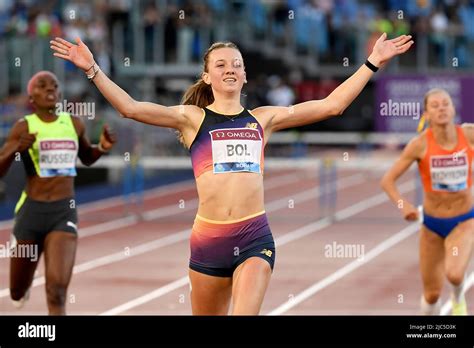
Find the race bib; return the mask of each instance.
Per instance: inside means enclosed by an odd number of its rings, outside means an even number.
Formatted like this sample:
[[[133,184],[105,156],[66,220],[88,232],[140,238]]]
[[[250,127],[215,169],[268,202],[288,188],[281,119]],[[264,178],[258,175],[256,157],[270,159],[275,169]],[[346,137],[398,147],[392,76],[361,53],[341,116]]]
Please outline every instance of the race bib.
[[[431,175],[432,189],[438,191],[444,191],[455,192],[467,189],[468,185],[468,166],[469,166],[467,154],[463,153],[462,154],[444,155],[430,156],[430,171]]]
[[[248,172],[261,173],[260,163],[262,147],[262,137],[257,129],[243,128],[232,128],[228,129],[222,129],[210,131],[212,146],[213,169],[214,173],[241,172]]]
[[[69,139],[53,139],[49,140],[45,139],[41,139],[38,144],[39,152],[39,159],[40,177],[67,176],[76,176],[76,160],[78,148],[78,145],[76,141]]]

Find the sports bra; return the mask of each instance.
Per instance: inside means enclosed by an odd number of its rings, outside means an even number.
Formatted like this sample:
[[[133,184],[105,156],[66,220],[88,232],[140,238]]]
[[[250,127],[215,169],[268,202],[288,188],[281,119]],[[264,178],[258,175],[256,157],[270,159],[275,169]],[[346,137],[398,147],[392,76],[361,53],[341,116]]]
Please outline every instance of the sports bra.
[[[473,156],[473,152],[467,140],[461,127],[456,125],[457,139],[457,146],[452,150],[445,150],[436,143],[432,130],[428,128],[426,133],[427,145],[426,153],[423,159],[419,161],[418,165],[422,182],[425,192],[437,192],[441,191],[448,192],[456,192],[468,189],[472,186],[471,169],[471,165]]]
[[[78,154],[78,137],[71,115],[65,112],[61,112],[55,121],[47,123],[43,121],[35,114],[26,115],[24,118],[28,124],[28,133],[37,133],[35,141],[29,149],[21,154],[24,165],[28,176],[36,175],[40,177],[76,176],[76,161]]]
[[[190,147],[191,158],[195,179],[205,172],[212,170],[214,174],[240,172],[250,172],[263,174],[264,162],[264,131],[257,119],[251,114],[249,110],[243,109],[240,113],[232,115],[226,115],[217,113],[207,108],[204,108],[202,121],[198,131]]]

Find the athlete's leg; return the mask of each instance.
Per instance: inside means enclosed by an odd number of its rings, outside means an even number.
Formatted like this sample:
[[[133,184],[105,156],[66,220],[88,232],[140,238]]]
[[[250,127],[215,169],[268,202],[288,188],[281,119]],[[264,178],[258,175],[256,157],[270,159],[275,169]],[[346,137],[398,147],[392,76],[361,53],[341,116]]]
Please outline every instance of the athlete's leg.
[[[77,241],[77,234],[60,231],[52,231],[46,236],[44,245],[45,265],[46,291],[49,315],[65,315],[65,306],[68,286],[70,281],[75,260]]]
[[[15,257],[10,257],[10,295],[12,300],[19,301],[23,298],[31,286],[33,279],[40,257],[42,249],[40,244],[31,241],[20,241],[14,243],[16,244],[12,249],[12,253]],[[20,250],[25,250],[26,252],[20,252]],[[20,307],[21,303],[18,303],[18,307]]]
[[[464,295],[464,278],[472,253],[472,244],[474,240],[474,219],[470,219],[457,225],[455,229],[448,235],[445,241],[446,255],[445,270],[448,281],[452,284],[452,314],[459,315],[463,315],[467,314],[467,307]]]
[[[447,278],[452,285],[457,286],[463,282],[465,273],[471,257],[472,251],[472,246],[474,239],[474,219],[469,219],[457,225],[446,238],[444,243],[446,252],[445,270]]]
[[[439,309],[438,302],[443,287],[444,275],[444,239],[435,233],[429,230],[422,224],[420,234],[420,268],[423,286],[422,310],[423,314],[438,314]]]
[[[218,277],[205,274],[189,269],[189,276],[191,284],[191,302],[193,315],[227,315],[229,308],[232,291],[232,277]]]
[[[250,257],[238,266],[233,275],[233,285],[232,292],[233,304],[232,315],[255,315],[259,314],[263,299],[271,277],[271,268],[269,263],[260,257]]]
[[[10,295],[14,305],[18,308],[22,307],[28,298],[29,292],[40,257],[43,247],[43,237],[41,220],[32,208],[30,200],[26,197],[18,207],[15,217],[15,222],[11,237],[11,245],[10,274]]]

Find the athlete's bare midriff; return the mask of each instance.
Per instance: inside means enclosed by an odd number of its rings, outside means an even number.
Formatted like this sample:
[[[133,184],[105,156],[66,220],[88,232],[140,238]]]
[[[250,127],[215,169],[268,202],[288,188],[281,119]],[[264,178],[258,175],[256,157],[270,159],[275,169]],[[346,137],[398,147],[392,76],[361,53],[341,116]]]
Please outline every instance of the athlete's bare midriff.
[[[31,176],[27,178],[26,191],[28,197],[33,200],[47,202],[55,201],[74,196],[74,177],[60,177],[42,178],[38,176]]]
[[[463,191],[453,192],[429,191],[425,191],[423,205],[424,213],[434,217],[447,218],[458,216],[469,212],[472,208],[473,203],[471,189],[469,188]],[[424,158],[427,150],[427,141],[426,134],[420,137],[420,158]],[[454,149],[459,140],[457,138],[454,144],[445,147]],[[467,138],[467,135],[464,130],[464,134]]]
[[[262,174],[250,173],[232,173],[214,174],[211,170],[199,176],[196,180],[199,199],[198,215],[213,220],[223,221],[239,219],[262,211],[264,210],[264,199],[263,178]]]
[[[471,189],[457,192],[425,192],[425,196],[423,204],[423,208],[425,213],[431,216],[443,218],[455,217],[469,212],[472,208],[472,200]]]

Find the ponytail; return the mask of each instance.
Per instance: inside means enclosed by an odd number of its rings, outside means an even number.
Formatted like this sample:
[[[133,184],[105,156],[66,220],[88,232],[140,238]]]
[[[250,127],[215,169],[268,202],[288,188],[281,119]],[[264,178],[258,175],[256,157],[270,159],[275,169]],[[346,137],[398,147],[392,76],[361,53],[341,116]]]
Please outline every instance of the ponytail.
[[[211,86],[205,83],[202,78],[198,78],[200,79],[187,89],[183,96],[181,101],[181,105],[195,105],[201,108],[204,108],[209,105],[213,103],[214,98]],[[183,135],[180,130],[176,130],[176,135],[179,141],[185,146],[186,146]]]
[[[181,101],[181,105],[195,105],[201,108],[204,108],[214,102],[214,98],[213,91],[211,86],[205,83],[201,77],[191,86],[187,89],[183,96]],[[210,53],[214,50],[220,48],[231,48],[239,50],[235,44],[231,42],[217,42],[212,44],[206,52],[203,58],[203,71],[208,73],[208,62]],[[184,138],[182,133],[178,130],[176,133],[178,140],[185,146]]]
[[[205,83],[201,77],[196,83],[189,87],[183,96],[181,102],[182,105],[195,105],[201,108],[203,108],[213,103],[214,101],[214,97],[211,86]]]

